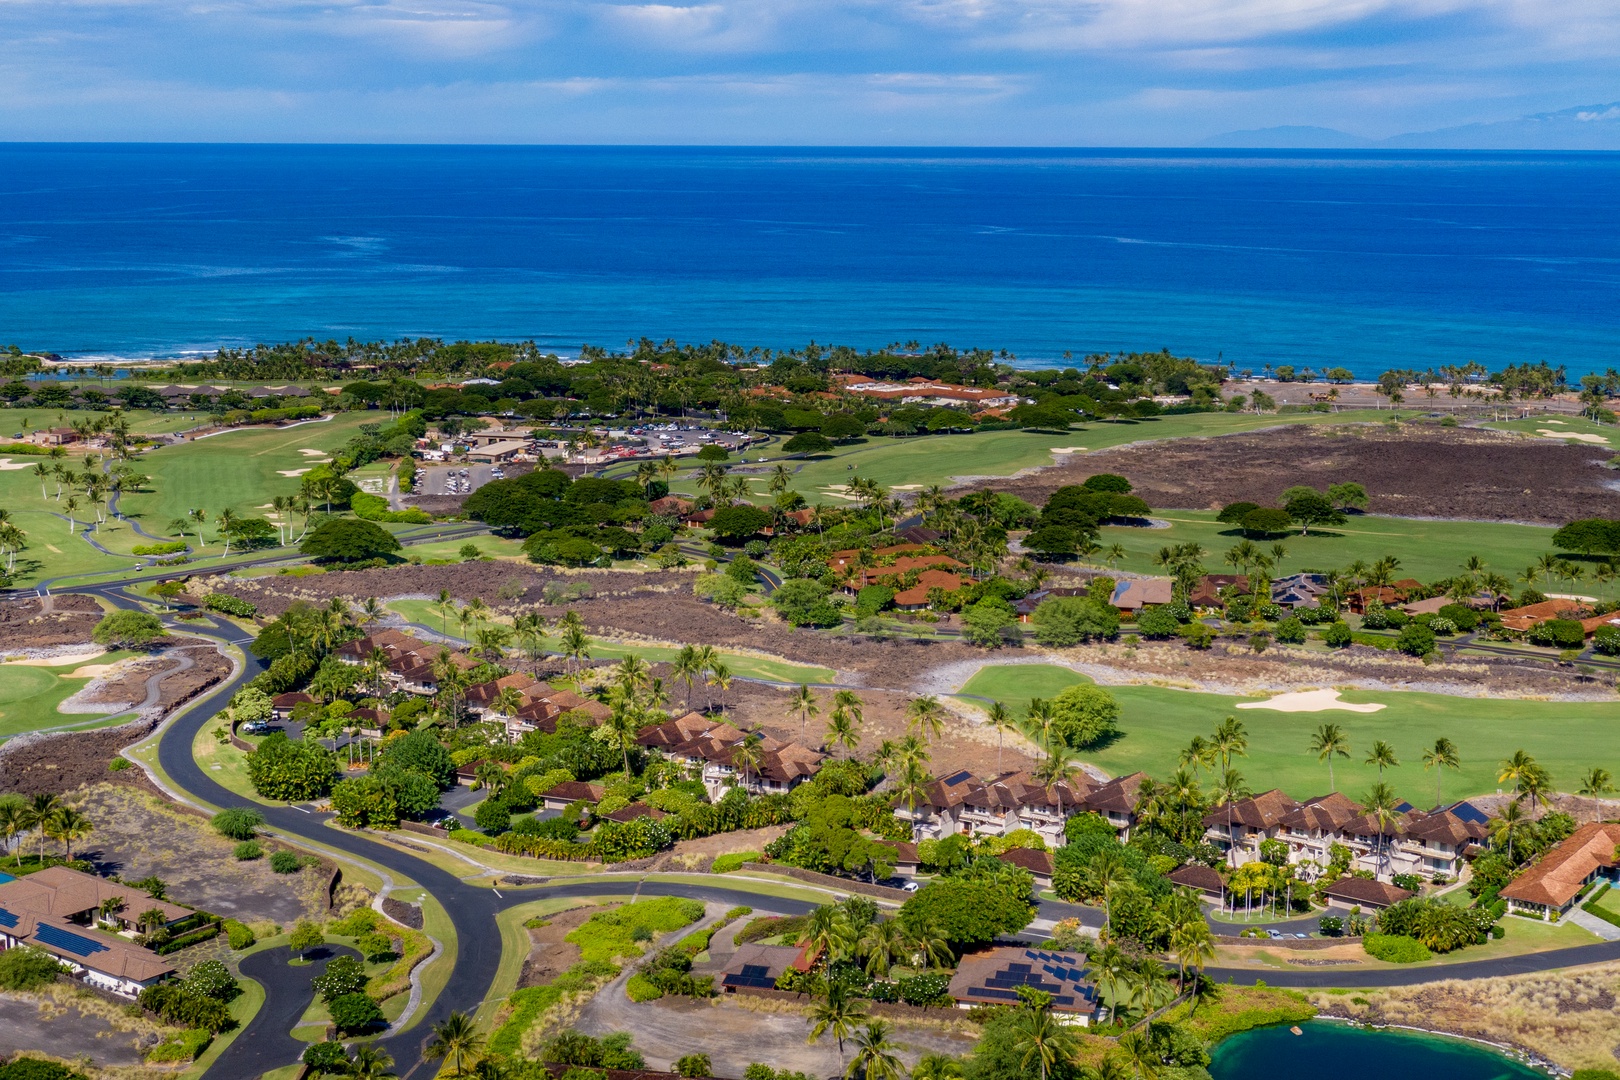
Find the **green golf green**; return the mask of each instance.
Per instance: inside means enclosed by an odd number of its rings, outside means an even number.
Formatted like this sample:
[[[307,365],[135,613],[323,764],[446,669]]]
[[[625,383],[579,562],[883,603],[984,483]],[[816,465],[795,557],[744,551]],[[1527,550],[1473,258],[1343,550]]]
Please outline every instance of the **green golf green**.
[[[1232,762],[1254,791],[1279,787],[1296,798],[1328,791],[1328,766],[1307,749],[1313,732],[1323,723],[1337,723],[1349,736],[1352,757],[1334,760],[1336,786],[1355,797],[1379,780],[1376,768],[1362,764],[1375,740],[1390,742],[1401,764],[1384,775],[1400,796],[1423,808],[1436,802],[1436,773],[1422,769],[1421,754],[1442,736],[1451,739],[1458,749],[1462,768],[1439,777],[1443,798],[1496,792],[1499,762],[1523,748],[1548,769],[1561,790],[1574,790],[1582,773],[1594,765],[1620,772],[1620,728],[1616,704],[1467,698],[1423,693],[1345,690],[1340,698],[1347,703],[1379,703],[1386,707],[1370,714],[1333,709],[1290,713],[1261,708],[1237,709],[1238,702],[1261,700],[1151,686],[1108,686],[1121,706],[1121,736],[1107,746],[1087,751],[1083,758],[1116,775],[1142,770],[1161,778],[1176,769],[1179,755],[1194,735],[1208,736],[1221,719],[1236,715],[1248,733],[1248,755]],[[1065,686],[1091,681],[1082,675],[1057,665],[1006,665],[982,667],[959,691],[969,703],[983,707],[974,697],[1001,700],[1018,711],[1031,696],[1050,697]]]

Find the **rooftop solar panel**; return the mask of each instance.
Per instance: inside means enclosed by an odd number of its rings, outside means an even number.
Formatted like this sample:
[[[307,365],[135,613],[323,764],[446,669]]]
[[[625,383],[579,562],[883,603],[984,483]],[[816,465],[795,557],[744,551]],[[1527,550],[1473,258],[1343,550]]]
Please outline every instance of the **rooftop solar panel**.
[[[972,778],[972,773],[968,770],[962,770],[944,779],[942,783],[952,786],[962,783]]]
[[[19,917],[5,909],[0,908],[0,926],[4,926],[8,928],[13,928],[17,926],[19,922]]]
[[[73,955],[87,957],[102,951],[109,951],[107,946],[89,938],[78,935],[48,924],[42,924],[37,927],[34,935],[35,939],[47,945],[59,948]]]

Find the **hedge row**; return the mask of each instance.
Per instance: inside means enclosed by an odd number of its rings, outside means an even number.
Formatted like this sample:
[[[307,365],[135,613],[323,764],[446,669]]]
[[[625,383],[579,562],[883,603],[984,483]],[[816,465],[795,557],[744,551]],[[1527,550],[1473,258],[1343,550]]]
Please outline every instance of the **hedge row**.
[[[1598,903],[1611,888],[1610,883],[1604,883],[1582,906],[1582,910],[1613,925],[1620,926],[1620,915],[1599,906]]]
[[[154,951],[161,955],[166,955],[217,936],[221,931],[221,924],[216,922],[194,931],[181,935],[154,947]]]

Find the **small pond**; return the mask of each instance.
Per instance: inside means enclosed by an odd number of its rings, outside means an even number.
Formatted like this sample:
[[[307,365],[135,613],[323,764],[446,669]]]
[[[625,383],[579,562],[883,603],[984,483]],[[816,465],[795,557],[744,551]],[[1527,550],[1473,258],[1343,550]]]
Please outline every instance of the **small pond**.
[[[1286,1026],[1257,1029],[1228,1038],[1216,1048],[1210,1070],[1214,1080],[1250,1080],[1257,1077],[1286,1077],[1290,1080],[1391,1080],[1398,1077],[1421,1077],[1425,1080],[1547,1080],[1548,1075],[1478,1044],[1409,1032],[1368,1030],[1330,1021],[1316,1021],[1301,1025],[1302,1034],[1295,1036]]]

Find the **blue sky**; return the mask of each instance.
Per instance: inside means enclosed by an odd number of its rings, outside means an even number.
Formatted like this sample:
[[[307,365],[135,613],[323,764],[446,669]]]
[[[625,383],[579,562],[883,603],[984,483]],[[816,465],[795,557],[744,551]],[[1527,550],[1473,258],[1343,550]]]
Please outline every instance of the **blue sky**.
[[[1316,124],[1376,138],[1619,100],[1620,8],[1613,0],[706,0],[694,3],[503,0],[5,0],[0,9],[0,139],[1072,145],[1189,145],[1226,130]]]

